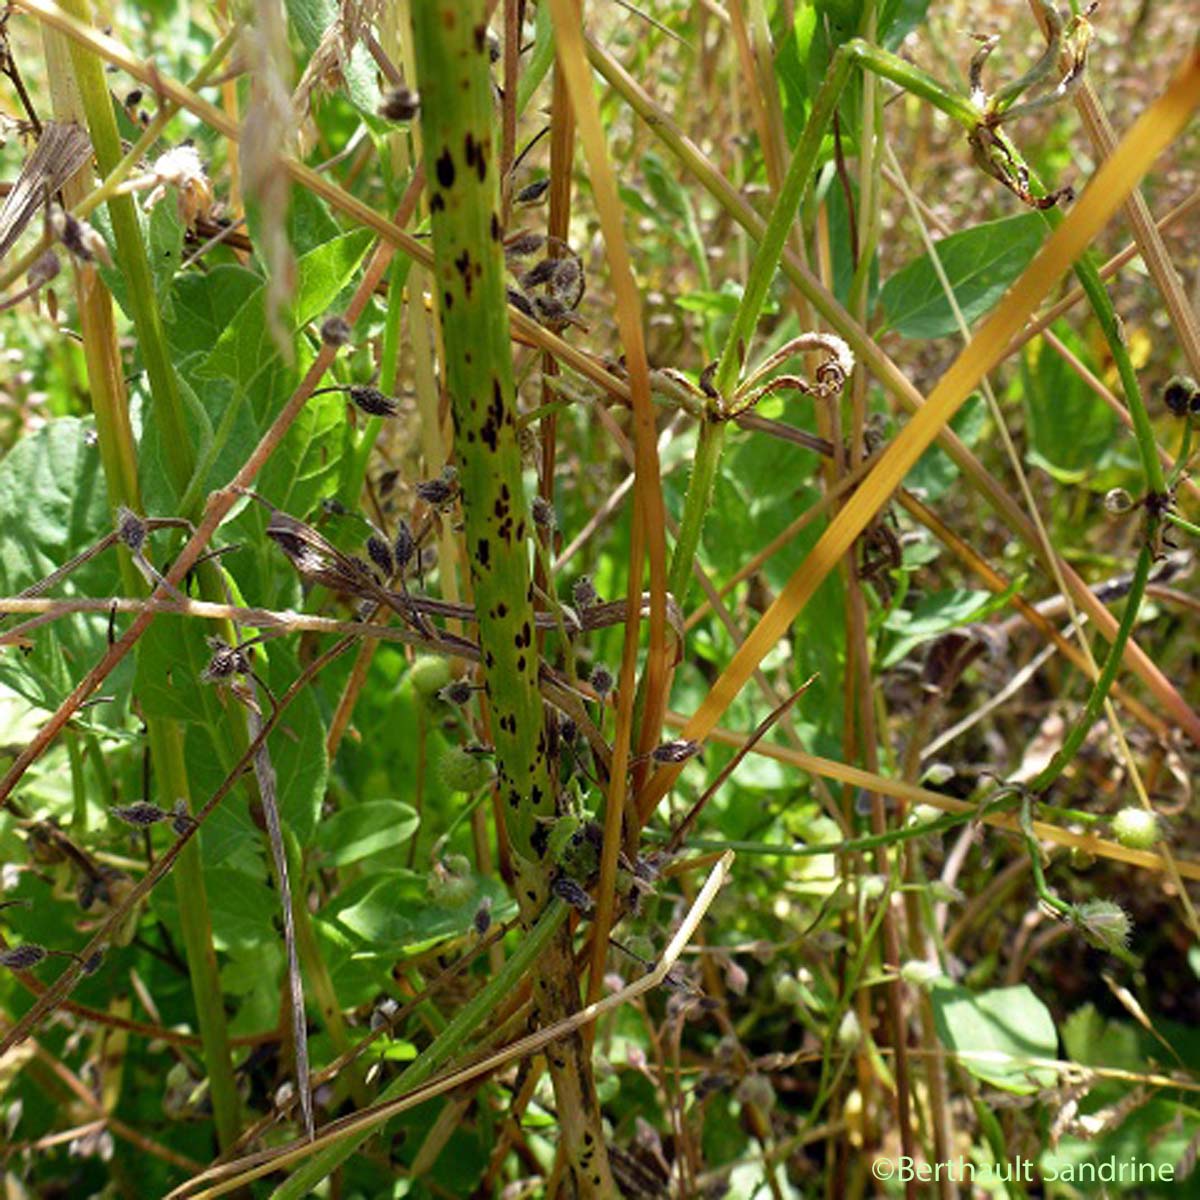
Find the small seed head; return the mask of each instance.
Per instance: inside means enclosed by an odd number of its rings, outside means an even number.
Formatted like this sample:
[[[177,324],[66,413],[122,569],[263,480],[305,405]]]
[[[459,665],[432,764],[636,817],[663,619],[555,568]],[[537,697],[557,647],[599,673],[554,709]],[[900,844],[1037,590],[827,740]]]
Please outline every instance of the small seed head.
[[[594,667],[589,677],[589,682],[598,695],[603,699],[611,692],[615,682],[614,678],[610,670],[602,664]]]
[[[517,192],[515,199],[517,204],[533,206],[540,203],[545,199],[550,183],[548,175],[525,186]]]
[[[394,562],[391,548],[385,540],[374,534],[367,539],[366,548],[368,555],[373,563],[382,571],[385,578],[390,578],[394,571]]]
[[[128,806],[112,806],[109,810],[113,816],[125,823],[138,828],[146,828],[167,819],[168,813],[155,804],[144,801],[138,801]]]
[[[144,520],[139,516],[123,505],[118,507],[117,514],[117,534],[121,541],[132,551],[136,552],[141,550],[146,538],[147,530]]]
[[[551,888],[552,893],[583,914],[588,915],[592,911],[593,905],[591,898],[583,887],[573,879],[565,875],[558,875],[552,883]]]
[[[1160,829],[1157,816],[1154,812],[1138,807],[1128,807],[1118,812],[1112,821],[1112,831],[1118,843],[1128,848],[1144,850],[1151,848],[1160,838]]]
[[[1186,417],[1190,411],[1194,411],[1200,401],[1200,387],[1192,377],[1177,375],[1168,380],[1163,392],[1163,401],[1169,412],[1176,417]]]
[[[419,110],[420,98],[417,91],[406,87],[399,87],[385,93],[378,109],[378,114],[388,120],[400,122],[412,120]]]
[[[473,689],[469,682],[462,679],[452,681],[438,692],[439,698],[450,705],[461,706],[467,704],[470,700]]]
[[[532,514],[534,522],[538,527],[552,531],[556,526],[556,515],[553,505],[542,496],[535,496],[532,503]]]
[[[651,757],[656,763],[665,764],[676,764],[684,762],[698,754],[701,748],[699,743],[693,740],[688,739],[665,742],[659,745],[651,753]]]
[[[492,898],[486,895],[481,901],[473,919],[473,925],[476,932],[479,936],[484,936],[490,928],[492,920],[491,914]]]
[[[354,405],[367,415],[385,418],[395,417],[400,411],[399,401],[386,395],[377,388],[369,385],[354,385],[349,388],[349,396]]]
[[[598,601],[597,593],[593,582],[590,576],[582,576],[574,582],[572,593],[575,607],[581,610],[589,607]]]
[[[0,965],[13,970],[26,970],[38,964],[46,958],[47,952],[43,947],[30,943],[0,951]]]
[[[406,521],[400,519],[392,549],[397,570],[402,573],[412,560],[416,549],[416,544],[411,530]]]
[[[1133,501],[1129,492],[1123,488],[1114,488],[1107,492],[1104,498],[1104,505],[1107,512],[1113,515],[1122,515],[1128,513],[1133,508]]]
[[[326,346],[341,347],[346,345],[350,342],[352,334],[352,327],[346,318],[339,314],[331,314],[325,318],[321,326],[320,331],[322,341]]]

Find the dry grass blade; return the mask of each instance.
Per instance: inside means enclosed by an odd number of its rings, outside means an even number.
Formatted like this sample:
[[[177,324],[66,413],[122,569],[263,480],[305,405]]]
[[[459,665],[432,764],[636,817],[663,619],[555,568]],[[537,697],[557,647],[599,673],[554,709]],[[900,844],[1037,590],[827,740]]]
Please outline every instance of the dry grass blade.
[[[39,208],[82,169],[91,156],[91,143],[85,130],[75,125],[52,122],[46,124],[33,152],[23,165],[19,176],[0,208],[0,261],[16,242]]]
[[[831,523],[814,548],[733,657],[683,731],[685,736],[702,741],[732,702],[759,663],[784,634],[823,581],[834,568],[985,373],[1001,360],[1007,345],[1046,294],[1105,225],[1164,148],[1182,131],[1200,100],[1200,50],[1194,50],[1166,93],[1134,124],[1112,156],[1102,165],[1074,208],[940,380],[926,402],[882,455],[874,469]],[[640,800],[641,818],[646,819],[680,773],[678,767],[662,769],[651,781]]]

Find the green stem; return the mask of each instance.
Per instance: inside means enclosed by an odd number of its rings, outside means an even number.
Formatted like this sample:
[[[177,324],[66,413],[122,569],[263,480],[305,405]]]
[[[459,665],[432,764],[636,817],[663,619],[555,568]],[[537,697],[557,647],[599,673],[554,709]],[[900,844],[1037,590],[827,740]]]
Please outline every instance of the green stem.
[[[839,51],[814,101],[805,129],[798,142],[754,258],[739,305],[730,328],[712,382],[720,404],[726,403],[734,388],[770,286],[779,267],[787,236],[795,221],[805,191],[812,178],[820,146],[853,63],[854,53]],[[718,413],[708,413],[701,426],[695,460],[686,495],[679,536],[669,571],[668,588],[680,605],[684,605],[723,446],[725,422]]]
[[[1036,794],[1047,790],[1071,762],[1091,727],[1097,718],[1118,672],[1124,649],[1135,625],[1153,561],[1156,519],[1150,518],[1147,523],[1146,541],[1139,554],[1121,620],[1102,667],[1081,716],[1049,764],[1029,784],[1029,791]]]

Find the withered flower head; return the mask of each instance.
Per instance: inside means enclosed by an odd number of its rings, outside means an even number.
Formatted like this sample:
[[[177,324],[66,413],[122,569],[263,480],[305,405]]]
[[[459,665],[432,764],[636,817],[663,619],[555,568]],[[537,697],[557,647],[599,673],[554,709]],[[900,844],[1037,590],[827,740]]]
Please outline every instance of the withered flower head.
[[[662,764],[676,764],[685,762],[699,753],[701,748],[699,742],[689,739],[664,742],[651,751],[651,758],[656,762]]]
[[[200,676],[202,682],[211,683],[225,680],[236,674],[244,675],[249,673],[250,668],[245,651],[240,648],[231,647],[220,637],[212,636],[207,639],[207,644],[212,652],[212,656]]]
[[[413,558],[416,548],[416,543],[410,528],[405,520],[401,519],[398,524],[397,530],[393,546],[393,553],[398,571],[403,572]]]
[[[144,544],[147,532],[145,521],[139,516],[123,505],[117,509],[117,533],[122,543],[132,551],[136,552],[141,550]]]
[[[193,145],[184,144],[167,151],[154,162],[152,172],[156,182],[145,203],[147,209],[153,208],[165,195],[169,187],[177,188],[177,205],[180,219],[188,229],[193,228],[197,220],[210,216],[214,205],[213,187],[205,172],[199,153]]]
[[[366,540],[366,550],[371,560],[383,573],[385,578],[390,578],[395,570],[392,549],[385,540],[377,535],[373,534]]]
[[[611,671],[605,666],[601,664],[594,667],[589,678],[592,687],[602,699],[610,693],[614,685],[615,681]]]
[[[377,388],[369,385],[355,385],[349,388],[350,399],[359,409],[368,415],[384,418],[395,417],[400,412],[400,406],[397,400],[386,395]]]
[[[52,232],[73,257],[82,262],[90,264],[98,259],[106,265],[112,266],[112,260],[106,243],[99,233],[87,222],[76,217],[57,204],[51,204],[49,211],[49,222]]]
[[[157,805],[144,801],[139,801],[127,806],[111,806],[109,812],[118,819],[133,826],[142,828],[151,826],[165,820],[169,814]]]
[[[576,608],[586,609],[597,602],[597,593],[591,577],[585,575],[576,580],[573,586],[573,597]]]
[[[323,320],[320,330],[322,342],[327,346],[340,347],[349,343],[352,335],[352,328],[348,320],[340,314],[331,314]]]
[[[46,958],[48,952],[42,947],[31,943],[27,943],[20,946],[10,948],[0,951],[0,965],[13,970],[26,970],[38,964]]]

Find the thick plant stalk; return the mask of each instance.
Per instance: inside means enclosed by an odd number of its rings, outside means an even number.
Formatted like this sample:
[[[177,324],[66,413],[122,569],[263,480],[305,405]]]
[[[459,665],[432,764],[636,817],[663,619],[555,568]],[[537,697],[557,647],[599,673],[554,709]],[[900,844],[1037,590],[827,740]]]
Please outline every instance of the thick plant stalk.
[[[453,413],[465,523],[466,551],[479,623],[486,695],[491,708],[501,802],[513,852],[522,922],[531,926],[549,901],[550,871],[543,819],[555,816],[539,678],[526,533],[531,533],[522,483],[506,300],[498,171],[492,136],[493,104],[487,49],[486,4],[481,0],[445,0],[413,6],[414,35],[434,248],[434,280],[445,345],[445,379]],[[614,1196],[590,1065],[580,1035],[574,1034],[547,1049],[569,1182],[567,1195]],[[547,1024],[570,1015],[580,1003],[569,934],[564,926],[541,961],[533,987],[540,1020]]]

